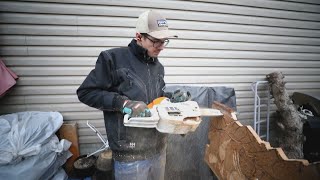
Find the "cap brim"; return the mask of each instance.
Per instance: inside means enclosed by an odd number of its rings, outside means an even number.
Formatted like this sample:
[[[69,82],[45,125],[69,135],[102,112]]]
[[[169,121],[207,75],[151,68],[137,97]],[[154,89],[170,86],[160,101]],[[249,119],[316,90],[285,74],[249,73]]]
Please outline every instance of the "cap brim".
[[[148,33],[149,35],[153,37],[158,39],[173,38],[177,38],[178,36],[174,33],[168,30],[162,30],[160,31],[156,31]]]

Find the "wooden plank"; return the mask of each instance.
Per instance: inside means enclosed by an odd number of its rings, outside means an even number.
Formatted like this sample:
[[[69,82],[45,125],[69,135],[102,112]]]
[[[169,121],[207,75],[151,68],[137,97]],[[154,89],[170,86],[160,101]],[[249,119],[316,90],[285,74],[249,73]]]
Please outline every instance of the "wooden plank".
[[[77,123],[69,124],[64,123],[60,128],[58,132],[58,137],[61,139],[66,139],[72,143],[69,149],[69,150],[72,154],[72,156],[68,159],[64,165],[67,174],[70,175],[73,168],[73,163],[76,159],[76,158],[80,156],[79,141],[79,139],[77,129]]]

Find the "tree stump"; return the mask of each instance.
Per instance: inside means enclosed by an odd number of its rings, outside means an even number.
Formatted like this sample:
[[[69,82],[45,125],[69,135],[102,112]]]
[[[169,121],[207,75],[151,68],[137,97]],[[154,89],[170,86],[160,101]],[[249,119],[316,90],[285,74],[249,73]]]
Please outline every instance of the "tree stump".
[[[267,75],[266,76],[269,83],[271,94],[274,98],[274,102],[278,110],[277,111],[279,117],[275,122],[278,127],[277,142],[279,146],[283,149],[285,153],[289,158],[298,159],[303,159],[303,138],[304,140],[303,131],[303,123],[299,114],[299,113],[290,97],[285,88],[284,75],[280,72],[274,72]]]

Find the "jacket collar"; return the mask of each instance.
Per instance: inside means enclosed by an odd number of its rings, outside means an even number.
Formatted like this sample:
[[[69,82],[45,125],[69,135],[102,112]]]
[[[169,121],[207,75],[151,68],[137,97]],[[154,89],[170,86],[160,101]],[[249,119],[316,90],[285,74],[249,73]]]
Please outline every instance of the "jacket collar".
[[[136,40],[134,39],[133,39],[128,46],[129,46],[129,47],[136,57],[141,61],[147,63],[153,63],[157,61],[158,60],[157,58],[153,58],[148,55],[147,51],[148,50],[142,47],[143,46],[138,45]]]

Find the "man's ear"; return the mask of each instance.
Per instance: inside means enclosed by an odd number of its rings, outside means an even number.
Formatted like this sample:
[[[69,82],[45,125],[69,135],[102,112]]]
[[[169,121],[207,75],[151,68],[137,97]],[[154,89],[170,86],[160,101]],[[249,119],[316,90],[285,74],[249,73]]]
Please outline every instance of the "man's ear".
[[[142,35],[138,32],[136,32],[136,39],[137,41],[141,41],[142,37]]]

